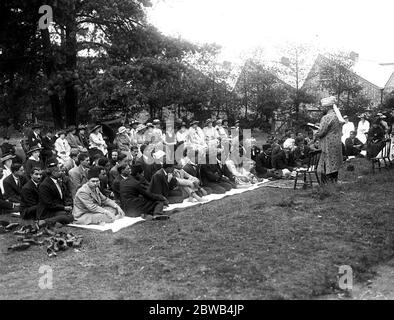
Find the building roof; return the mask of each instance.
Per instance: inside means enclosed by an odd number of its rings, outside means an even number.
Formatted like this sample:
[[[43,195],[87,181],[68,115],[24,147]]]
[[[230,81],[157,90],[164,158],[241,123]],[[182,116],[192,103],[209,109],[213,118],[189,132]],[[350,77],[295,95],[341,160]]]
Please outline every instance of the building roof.
[[[359,59],[352,68],[355,73],[365,79],[379,87],[384,88],[393,74],[394,72],[394,64],[380,64],[376,62],[360,59]]]

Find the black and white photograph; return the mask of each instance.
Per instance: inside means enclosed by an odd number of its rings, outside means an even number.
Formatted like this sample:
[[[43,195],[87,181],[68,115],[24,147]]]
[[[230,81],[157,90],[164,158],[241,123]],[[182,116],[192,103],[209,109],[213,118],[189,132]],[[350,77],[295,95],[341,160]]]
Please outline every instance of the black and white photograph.
[[[252,313],[251,301],[296,300],[320,301],[394,300],[394,198],[391,193],[394,185],[394,82],[393,1],[313,0],[1,0],[0,5],[0,300],[116,300],[140,302],[133,307],[141,319],[153,316],[162,318],[241,317]]]

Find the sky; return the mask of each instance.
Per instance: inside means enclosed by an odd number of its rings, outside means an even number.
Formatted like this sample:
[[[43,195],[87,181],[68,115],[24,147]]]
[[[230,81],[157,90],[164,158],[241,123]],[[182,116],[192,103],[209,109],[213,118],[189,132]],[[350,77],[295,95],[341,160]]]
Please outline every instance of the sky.
[[[231,61],[237,61],[243,53],[247,52],[256,47],[262,47],[269,56],[277,47],[290,42],[305,43],[323,51],[354,51],[360,54],[360,59],[381,63],[394,62],[394,49],[392,16],[394,11],[394,0],[388,0],[281,0],[151,0],[155,4],[148,12],[149,21],[166,35],[179,36],[190,41],[200,43],[214,42],[220,44],[223,48],[223,59]]]

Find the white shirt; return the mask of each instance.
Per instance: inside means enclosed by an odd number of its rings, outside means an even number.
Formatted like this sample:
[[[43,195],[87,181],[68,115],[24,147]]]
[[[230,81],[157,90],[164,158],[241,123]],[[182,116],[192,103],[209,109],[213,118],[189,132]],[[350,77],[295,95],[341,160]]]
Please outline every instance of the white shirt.
[[[351,131],[355,131],[355,127],[353,123],[354,122],[348,122],[344,124],[342,128],[342,139],[341,139],[344,144],[345,142],[345,140],[350,137],[350,133]]]
[[[283,148],[286,149],[290,149],[294,148],[295,144],[295,139],[291,138],[287,138],[284,142],[283,144]]]
[[[70,156],[71,148],[67,140],[59,137],[56,141],[55,144],[55,149],[57,152],[59,157],[63,159],[67,158]]]
[[[52,180],[56,186],[61,197],[62,200],[63,198],[63,196],[61,188],[59,183],[57,179],[54,179],[51,177]]]
[[[98,134],[92,133],[90,134],[89,139],[89,148],[96,148],[103,152],[104,155],[108,154],[107,153],[107,146],[100,132],[96,133]]]
[[[187,141],[187,136],[188,138],[189,131],[186,129],[183,133],[180,129],[176,134],[176,138],[178,142],[183,142]]]

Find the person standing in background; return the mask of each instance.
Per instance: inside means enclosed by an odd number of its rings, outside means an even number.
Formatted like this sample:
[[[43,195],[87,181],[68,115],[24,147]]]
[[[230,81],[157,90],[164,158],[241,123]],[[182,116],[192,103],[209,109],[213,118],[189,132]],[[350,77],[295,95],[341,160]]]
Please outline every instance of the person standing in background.
[[[321,101],[323,107],[329,108],[326,115],[323,116],[320,122],[319,129],[315,136],[320,139],[320,146],[322,151],[318,166],[318,171],[321,172],[321,177],[322,183],[333,182],[337,182],[338,178],[338,172],[342,164],[343,160],[341,137],[342,133],[342,125],[339,116],[337,115],[336,106],[336,98],[332,96]]]
[[[364,144],[366,144],[367,140],[367,135],[366,135],[370,129],[370,124],[368,120],[366,120],[366,115],[364,114],[362,114],[359,116],[360,120],[357,127],[357,139],[359,140]]]

